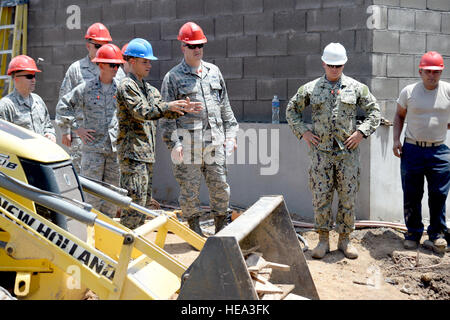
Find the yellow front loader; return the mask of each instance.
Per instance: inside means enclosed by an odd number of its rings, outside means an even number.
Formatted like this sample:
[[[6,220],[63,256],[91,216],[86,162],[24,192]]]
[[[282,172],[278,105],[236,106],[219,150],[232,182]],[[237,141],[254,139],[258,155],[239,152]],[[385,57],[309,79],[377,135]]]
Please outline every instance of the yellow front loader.
[[[201,237],[179,221],[174,212],[152,211],[133,203],[129,197],[89,179],[78,175],[73,168],[69,155],[60,147],[49,140],[13,124],[0,120],[0,286],[17,299],[83,299],[88,289],[95,293],[99,299],[221,299],[260,299],[262,291],[258,291],[258,267],[248,263],[255,257],[270,259],[272,264],[288,267],[281,271],[274,271],[273,280],[280,284],[291,284],[290,292],[309,299],[318,299],[317,293],[282,197],[264,197],[245,213],[216,235],[206,239]],[[134,209],[152,218],[149,222],[134,230],[129,229],[84,202],[84,191],[122,207]],[[164,250],[167,232],[173,233],[201,252],[198,258],[191,266],[186,266]],[[87,229],[85,238],[72,231],[72,221],[80,223]],[[156,232],[155,240],[149,240],[148,235]]]

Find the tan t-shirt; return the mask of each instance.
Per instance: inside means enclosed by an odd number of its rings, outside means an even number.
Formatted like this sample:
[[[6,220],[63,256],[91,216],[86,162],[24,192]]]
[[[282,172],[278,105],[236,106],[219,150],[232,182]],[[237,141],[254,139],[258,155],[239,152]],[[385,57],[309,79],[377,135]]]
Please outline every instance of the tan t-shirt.
[[[424,87],[423,82],[420,82],[406,86],[401,92],[397,102],[400,106],[407,109],[406,121],[407,123],[405,134],[406,137],[417,141],[437,142],[446,140],[447,130],[447,125],[450,115],[450,83],[444,81],[440,81],[438,87],[433,90],[428,90]]]

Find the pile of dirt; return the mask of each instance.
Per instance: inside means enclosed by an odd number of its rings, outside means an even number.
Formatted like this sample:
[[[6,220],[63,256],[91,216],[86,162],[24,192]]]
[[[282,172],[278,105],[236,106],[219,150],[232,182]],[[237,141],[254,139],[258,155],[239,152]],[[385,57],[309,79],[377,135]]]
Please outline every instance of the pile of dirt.
[[[450,300],[450,254],[437,254],[421,246],[416,250],[405,250],[403,246],[403,234],[396,230],[387,228],[355,230],[352,234],[352,240],[361,255],[355,260],[347,259],[337,248],[338,235],[334,232],[330,232],[330,240],[331,252],[321,260],[311,258],[311,251],[318,242],[318,234],[312,231],[301,232],[311,249],[304,252],[308,265],[321,299],[341,299],[374,300],[384,299],[393,300],[399,299],[404,300]],[[422,242],[428,237],[424,236]]]

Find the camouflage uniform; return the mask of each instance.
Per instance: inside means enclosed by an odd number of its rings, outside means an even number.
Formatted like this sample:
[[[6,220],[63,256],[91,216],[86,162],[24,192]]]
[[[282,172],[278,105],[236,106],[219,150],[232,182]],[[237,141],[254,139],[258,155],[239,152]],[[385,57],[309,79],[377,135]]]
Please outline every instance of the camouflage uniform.
[[[173,163],[173,173],[180,187],[179,203],[186,218],[194,218],[200,216],[202,212],[199,199],[201,180],[201,176],[204,176],[209,192],[210,204],[213,214],[220,216],[227,215],[230,195],[230,188],[226,180],[227,171],[223,144],[226,138],[235,138],[238,130],[238,125],[230,105],[224,80],[220,71],[217,66],[201,61],[201,71],[199,76],[184,60],[179,64],[171,69],[164,78],[161,91],[164,100],[169,101],[188,98],[194,102],[199,101],[204,103],[205,108],[199,114],[188,114],[176,120],[161,119],[162,137],[170,150],[178,146],[183,146],[184,157],[182,163]]]
[[[99,69],[97,65],[90,60],[89,56],[87,56],[71,64],[67,71],[61,86],[59,94],[59,99],[71,91],[77,86],[83,82],[99,78]],[[61,121],[58,111],[56,109],[55,122],[61,129],[61,133],[64,135],[71,133],[71,143],[70,152],[74,166],[77,172],[81,172],[81,149],[82,141],[75,133],[71,132],[70,125],[69,123]],[[76,108],[75,113],[77,122],[82,123],[82,111]],[[122,69],[120,67],[115,78],[115,79],[119,80],[125,76]]]
[[[102,181],[117,186],[119,185],[119,168],[116,144],[118,128],[116,95],[117,85],[115,79],[106,92],[103,91],[99,77],[77,85],[73,90],[61,98],[57,106],[57,111],[60,116],[60,120],[63,126],[69,126],[73,131],[82,127],[86,129],[94,129],[95,132],[90,133],[95,139],[81,146],[82,153],[81,170],[81,174],[87,177]],[[117,210],[116,206],[91,195],[86,194],[87,201],[97,209],[111,217],[115,217]],[[77,116],[77,110],[81,110],[81,121]]]
[[[298,89],[297,93],[290,99],[286,112],[286,118],[294,134],[301,140],[304,133],[309,130],[321,139],[317,146],[312,145],[309,152],[312,163],[310,170],[310,187],[312,192],[315,217],[315,227],[317,231],[330,231],[333,225],[331,208],[334,190],[338,193],[339,201],[336,219],[336,232],[341,233],[349,233],[354,230],[355,203],[359,185],[360,168],[359,163],[359,148],[352,150],[347,149],[343,144],[357,129],[366,137],[372,134],[380,124],[380,110],[375,98],[369,91],[367,86],[343,74],[338,82],[333,84],[327,81],[324,76],[308,83]],[[312,127],[310,130],[303,120],[302,111],[308,106],[312,107]],[[363,122],[357,126],[356,119],[357,107],[363,108],[367,115]]]
[[[56,138],[55,130],[51,121],[47,107],[41,97],[36,94],[32,93],[29,95],[30,100],[28,101],[21,96],[15,89],[14,91],[9,94],[0,100],[0,118],[35,132],[35,133],[43,135],[48,134],[53,134]]]
[[[119,129],[117,141],[118,152],[121,176],[120,177],[120,186],[129,191],[129,195],[136,204],[143,206],[149,206],[152,195],[152,187],[153,165],[155,161],[156,126],[154,120],[162,117],[177,118],[180,114],[170,111],[167,103],[161,100],[161,96],[158,90],[144,81],[139,81],[134,74],[130,73],[120,81],[117,92]],[[144,223],[145,216],[133,210],[122,210],[121,219],[121,223],[131,229],[138,227]]]

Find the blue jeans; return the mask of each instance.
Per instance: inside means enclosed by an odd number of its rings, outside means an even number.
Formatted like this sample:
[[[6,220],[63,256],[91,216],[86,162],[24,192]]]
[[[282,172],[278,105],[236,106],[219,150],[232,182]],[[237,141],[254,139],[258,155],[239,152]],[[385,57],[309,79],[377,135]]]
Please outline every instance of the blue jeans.
[[[422,222],[422,200],[424,189],[424,178],[427,178],[428,190],[428,201],[430,216],[430,224],[427,231],[430,240],[435,240],[436,238],[443,237],[447,231],[446,220],[446,201],[450,185],[450,150],[445,144],[435,147],[421,147],[408,143],[404,143],[402,150],[401,167],[401,172],[404,206],[404,213],[405,223],[408,230],[404,238],[408,240],[419,241],[424,230],[424,226]]]

